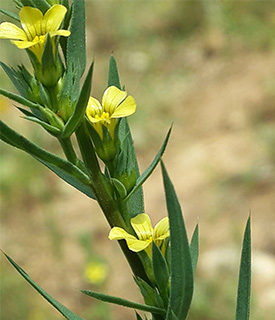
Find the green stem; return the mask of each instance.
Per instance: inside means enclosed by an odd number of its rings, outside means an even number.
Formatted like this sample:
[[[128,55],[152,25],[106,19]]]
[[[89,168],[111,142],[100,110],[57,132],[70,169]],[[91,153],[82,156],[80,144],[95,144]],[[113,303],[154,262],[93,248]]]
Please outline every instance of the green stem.
[[[107,179],[102,173],[91,141],[84,122],[76,129],[76,135],[82,157],[85,164],[89,171],[91,177],[92,183],[92,190],[95,195],[98,202],[110,226],[112,227],[116,226],[128,230],[127,224],[126,224],[118,206],[117,202],[113,198],[113,187]],[[140,259],[137,254],[129,250],[129,249],[124,241],[119,241],[122,250],[134,274],[138,276],[148,282],[149,281],[147,277]]]
[[[68,160],[72,163],[76,165],[77,165],[79,160],[75,152],[71,142],[70,138],[60,138],[58,139],[62,147],[64,153],[67,159]]]

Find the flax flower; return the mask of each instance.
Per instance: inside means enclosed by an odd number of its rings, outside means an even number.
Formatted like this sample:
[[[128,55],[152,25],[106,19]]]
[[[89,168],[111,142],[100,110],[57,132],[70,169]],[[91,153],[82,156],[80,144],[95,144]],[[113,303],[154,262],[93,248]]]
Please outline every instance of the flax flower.
[[[148,215],[144,213],[142,213],[131,219],[131,224],[137,236],[136,237],[126,232],[124,229],[117,227],[112,228],[109,234],[109,240],[126,240],[129,249],[135,252],[139,252],[145,250],[151,257],[151,247],[153,241],[160,247],[164,239],[168,238],[170,234],[169,229],[169,222],[168,217],[164,218],[158,222],[153,230],[150,219]]]
[[[103,137],[102,126],[103,125],[107,127],[112,137],[114,137],[114,132],[116,124],[116,119],[129,116],[135,112],[136,108],[136,104],[135,99],[131,96],[127,96],[127,92],[121,90],[114,86],[109,86],[105,91],[103,95],[102,102],[101,104],[96,98],[90,97],[86,111],[86,114],[89,120],[102,138]]]
[[[19,15],[21,23],[23,29],[19,28],[14,24],[7,22],[3,22],[0,26],[0,38],[7,39],[11,40],[18,48],[23,49],[29,49],[34,52],[40,62],[43,52],[45,43],[47,38],[47,33],[52,38],[56,36],[66,36],[66,37],[70,35],[70,31],[66,30],[58,30],[63,20],[67,10],[64,6],[60,5],[54,5],[43,15],[39,9],[28,6],[23,7],[20,12]]]

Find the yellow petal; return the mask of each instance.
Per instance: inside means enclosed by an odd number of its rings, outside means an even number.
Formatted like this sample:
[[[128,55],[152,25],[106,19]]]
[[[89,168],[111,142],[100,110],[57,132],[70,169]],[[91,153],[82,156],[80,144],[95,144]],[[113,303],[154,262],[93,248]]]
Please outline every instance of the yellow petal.
[[[126,240],[127,244],[127,245],[131,251],[138,252],[139,252],[145,249],[149,246],[151,242],[149,241],[140,240],[127,238]]]
[[[86,110],[86,114],[90,122],[95,123],[100,121],[100,119],[96,119],[95,117],[96,115],[100,116],[102,112],[102,107],[100,103],[96,98],[90,97],[88,103]]]
[[[110,232],[109,235],[109,239],[112,240],[123,240],[121,239],[130,240],[138,240],[132,235],[131,235],[124,230],[124,229],[117,227],[113,227]]]
[[[39,42],[37,41],[38,42],[28,41],[16,41],[12,40],[14,41],[10,41],[14,44],[20,49],[24,49],[29,48],[37,44]]]
[[[28,40],[33,40],[36,36],[40,36],[42,33],[41,26],[43,18],[43,14],[42,13],[39,9],[27,6],[26,6],[21,9],[21,10],[19,14],[22,26],[26,34],[27,34]]]
[[[139,239],[142,240],[147,240],[151,238],[152,238],[153,232],[153,230],[150,219],[148,215],[144,213],[142,213],[131,219],[131,224]]]
[[[112,115],[121,102],[126,98],[127,94],[127,92],[121,90],[114,86],[111,86],[106,89],[103,95],[102,101],[102,105],[105,112],[107,112]]]
[[[72,33],[68,30],[59,30],[50,32],[49,33],[51,37],[58,36],[58,35],[60,36],[64,36],[66,37],[70,35]]]
[[[157,224],[154,229],[153,235],[153,239],[154,241],[158,240],[162,240],[168,237],[169,237],[170,233],[169,228],[169,221],[168,217],[164,217],[166,218],[161,219]]]
[[[136,104],[135,99],[131,96],[129,96],[117,107],[112,115],[112,118],[117,118],[126,117],[132,115],[136,110]]]
[[[53,5],[45,14],[44,16],[45,30],[46,28],[45,33],[53,31],[57,31],[61,24],[64,18],[67,11],[66,7],[56,4],[57,5]]]
[[[24,31],[15,25],[11,23],[7,22],[3,22],[0,26],[0,38],[7,39],[24,40],[28,40],[26,35]]]

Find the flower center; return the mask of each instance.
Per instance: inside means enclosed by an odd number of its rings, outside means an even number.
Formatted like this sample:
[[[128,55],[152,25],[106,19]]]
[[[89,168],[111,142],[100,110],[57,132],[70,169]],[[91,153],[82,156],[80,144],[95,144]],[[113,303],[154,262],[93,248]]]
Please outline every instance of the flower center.
[[[110,116],[109,112],[102,112],[101,115],[96,114],[95,117],[97,119],[102,121],[103,122],[107,122],[105,123],[109,124],[111,123]]]
[[[44,44],[45,42],[45,35],[41,35],[39,36],[35,36],[32,41],[35,42],[39,42],[40,44]]]

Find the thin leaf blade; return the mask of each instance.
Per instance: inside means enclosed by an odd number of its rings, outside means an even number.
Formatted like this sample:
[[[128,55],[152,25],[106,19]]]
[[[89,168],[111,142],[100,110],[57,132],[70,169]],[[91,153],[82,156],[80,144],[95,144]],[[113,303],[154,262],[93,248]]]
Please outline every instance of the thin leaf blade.
[[[249,216],[246,226],[243,241],[243,245],[242,250],[240,267],[239,274],[238,291],[237,298],[236,315],[235,320],[248,320],[250,313],[250,304],[251,282],[251,224],[250,218]]]
[[[127,198],[131,196],[139,187],[143,185],[143,184],[152,173],[158,164],[165,151],[167,145],[171,134],[172,127],[171,127],[168,132],[162,145],[157,154],[147,169],[138,177],[135,187],[131,191],[127,197]]]
[[[193,272],[188,240],[184,222],[179,202],[173,186],[163,162],[161,162],[162,171],[165,190],[166,201],[169,218],[170,230],[171,252],[171,288],[167,313],[166,320],[170,320],[174,312],[176,318],[183,320],[187,317],[192,299],[193,293]]]
[[[83,119],[89,99],[91,88],[92,79],[93,67],[94,63],[92,63],[90,67],[86,77],[83,85],[73,114],[66,124],[63,131],[62,136],[65,138],[69,137],[77,128]]]
[[[125,299],[113,296],[100,293],[88,290],[81,290],[81,292],[87,295],[102,301],[130,308],[144,311],[163,315],[165,314],[165,310],[154,306],[151,306],[133,302]]]
[[[35,144],[13,130],[0,120],[0,138],[5,142],[19,149],[28,153],[36,159],[42,163],[50,169],[56,174],[69,184],[85,194],[89,197],[93,199],[95,198],[89,186],[90,180],[88,176],[84,173],[77,167],[71,163],[41,148]]]
[[[67,319],[70,320],[84,320],[76,314],[71,311],[51,296],[43,289],[33,280],[31,278],[24,270],[11,259],[8,255],[4,253],[4,254],[8,260],[13,266],[28,283],[43,297],[59,312]]]
[[[199,228],[197,223],[195,230],[194,230],[190,245],[190,252],[192,264],[193,273],[194,275],[197,266],[199,251]]]

